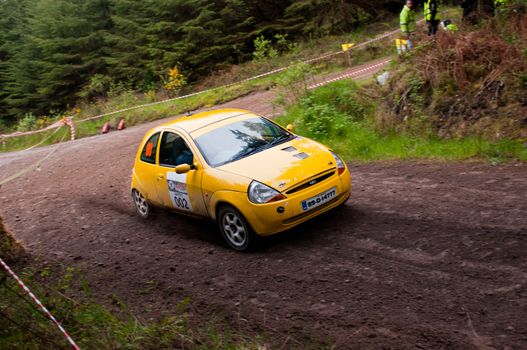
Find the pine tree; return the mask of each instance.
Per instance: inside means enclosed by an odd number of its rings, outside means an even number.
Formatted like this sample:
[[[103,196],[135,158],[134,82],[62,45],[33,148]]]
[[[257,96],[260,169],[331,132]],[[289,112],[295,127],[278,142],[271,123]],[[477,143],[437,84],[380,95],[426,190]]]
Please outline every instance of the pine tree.
[[[27,3],[23,0],[0,0],[0,28],[3,28],[0,32],[0,118],[9,123],[14,121],[16,114],[21,111],[12,109],[12,103],[26,94],[17,95],[13,92],[17,90],[16,80],[13,71],[13,66],[17,65],[18,61],[24,52],[24,34],[27,29]]]
[[[150,14],[149,3],[141,1],[127,0],[111,0],[111,9],[113,28],[107,37],[108,53],[107,61],[110,76],[116,81],[129,83],[134,87],[140,87],[147,88],[152,82],[153,72],[149,72],[147,66],[150,59],[150,54],[147,46],[150,39],[147,34],[147,28],[150,24],[152,19]]]
[[[231,55],[230,60],[233,63],[239,63],[251,59],[252,43],[253,39],[257,36],[258,32],[255,32],[256,28],[257,20],[253,15],[254,11],[254,5],[244,0],[225,0],[225,2],[216,6],[221,6],[220,15],[222,20],[224,40],[225,44]]]
[[[110,27],[108,5],[105,0],[40,0],[35,8],[39,15],[34,17],[30,23],[33,39],[42,54],[41,59],[36,62],[40,70],[40,82],[38,91],[49,104],[50,108],[62,108],[66,105],[75,103],[77,99],[76,95],[82,86],[87,83],[91,75],[104,71],[104,38],[103,33]]]
[[[213,3],[208,0],[149,0],[142,2],[138,2],[126,0],[114,0],[112,7],[115,27],[110,39],[111,53],[108,62],[111,67],[112,75],[119,81],[131,82],[133,86],[140,88],[151,88],[152,80],[159,81],[161,76],[166,74],[169,68],[180,65],[186,75],[191,74],[195,75],[207,72],[225,57],[226,50],[223,42],[222,23]]]
[[[12,119],[25,113],[37,112],[40,99],[37,91],[38,87],[35,77],[38,71],[33,63],[40,54],[39,50],[30,39],[27,34],[29,30],[29,14],[32,4],[30,1],[20,0],[4,0],[3,13],[1,17],[4,25],[2,26],[5,40],[2,46],[3,55],[1,71],[2,75],[1,103],[7,117]]]
[[[28,5],[26,16],[18,27],[19,37],[7,68],[8,82],[6,87],[7,95],[4,100],[9,106],[10,113],[20,115],[27,112],[46,113],[50,110],[59,110],[76,103],[78,91],[87,83],[91,75],[105,70],[104,55],[104,34],[110,27],[108,5],[107,0],[39,0]]]
[[[181,0],[173,2],[178,3],[178,9],[176,18],[178,25],[177,32],[178,40],[172,47],[173,51],[166,54],[166,63],[177,61],[182,62],[183,66],[186,71],[198,76],[210,73],[229,53],[224,41],[222,30],[222,20],[220,18],[213,2],[208,0]]]
[[[301,0],[293,2],[286,10],[284,14],[287,21],[287,31],[294,33],[300,32],[304,35],[314,36],[319,37],[333,33],[339,33],[348,32],[368,18],[368,14],[358,5],[358,1],[353,2],[344,0]]]

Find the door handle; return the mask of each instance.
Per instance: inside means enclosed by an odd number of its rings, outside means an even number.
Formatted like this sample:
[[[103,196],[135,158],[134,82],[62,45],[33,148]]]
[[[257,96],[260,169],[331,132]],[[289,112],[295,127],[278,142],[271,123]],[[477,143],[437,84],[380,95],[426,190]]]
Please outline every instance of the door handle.
[[[160,173],[157,175],[157,180],[160,181],[164,179],[164,174]]]

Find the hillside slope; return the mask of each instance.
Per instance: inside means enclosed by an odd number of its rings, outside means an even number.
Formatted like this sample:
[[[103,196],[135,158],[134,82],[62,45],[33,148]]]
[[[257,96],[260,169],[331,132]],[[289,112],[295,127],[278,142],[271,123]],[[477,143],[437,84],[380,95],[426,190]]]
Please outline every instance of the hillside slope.
[[[527,3],[518,1],[510,4],[508,8],[478,27],[463,25],[458,33],[440,31],[435,41],[426,41],[420,45],[409,55],[401,59],[400,66],[383,90],[382,123],[385,128],[392,128],[398,131],[406,131],[431,134],[446,138],[477,135],[492,139],[513,138],[527,139]]]

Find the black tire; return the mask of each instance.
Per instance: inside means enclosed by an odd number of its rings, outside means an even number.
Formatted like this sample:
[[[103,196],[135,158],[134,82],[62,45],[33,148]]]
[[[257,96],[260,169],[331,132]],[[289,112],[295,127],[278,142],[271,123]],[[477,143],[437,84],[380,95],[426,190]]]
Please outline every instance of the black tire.
[[[239,211],[230,205],[224,205],[218,210],[217,223],[225,241],[231,248],[237,251],[249,251],[256,247],[257,243],[257,238],[247,221]]]
[[[144,219],[147,219],[151,214],[151,208],[148,202],[144,197],[138,190],[134,189],[132,191],[132,196],[136,210],[140,217]]]

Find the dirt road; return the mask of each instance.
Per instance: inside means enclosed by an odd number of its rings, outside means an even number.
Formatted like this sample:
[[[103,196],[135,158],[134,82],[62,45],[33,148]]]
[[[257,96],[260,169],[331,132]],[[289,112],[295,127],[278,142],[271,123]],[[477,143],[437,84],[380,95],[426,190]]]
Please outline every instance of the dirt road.
[[[101,301],[109,302],[111,293],[117,294],[136,311],[148,316],[171,312],[187,296],[192,300],[188,309],[193,321],[207,323],[212,317],[225,319],[233,329],[249,333],[264,333],[272,348],[319,348],[331,343],[335,349],[527,349],[527,165],[513,164],[494,166],[478,163],[391,162],[368,164],[350,164],[354,186],[352,196],[344,207],[267,241],[259,251],[247,254],[236,253],[224,247],[215,226],[209,223],[161,212],[151,221],[141,221],[134,212],[129,193],[129,180],[136,148],[144,132],[158,122],[67,143],[42,164],[40,172],[32,172],[0,188],[0,212],[9,228],[31,253],[48,261],[82,268]],[[50,147],[25,152],[0,155],[0,180],[47,154]],[[252,109],[270,108],[265,94],[249,96],[228,105]]]

